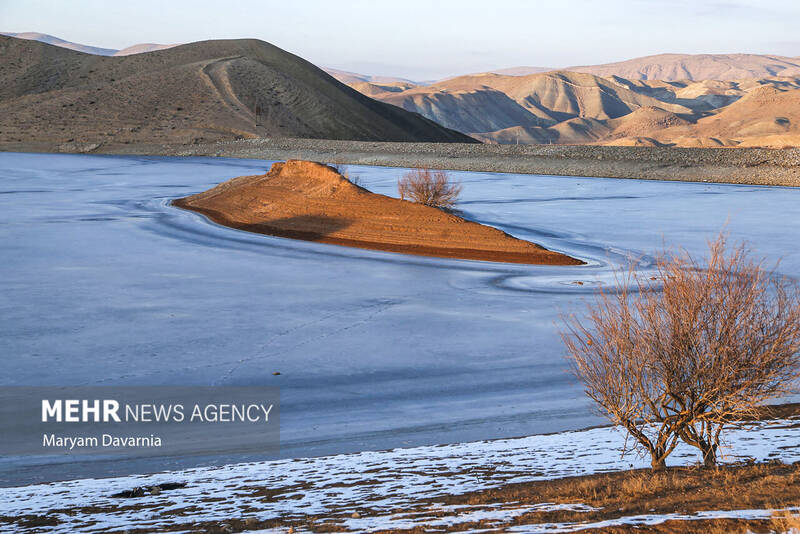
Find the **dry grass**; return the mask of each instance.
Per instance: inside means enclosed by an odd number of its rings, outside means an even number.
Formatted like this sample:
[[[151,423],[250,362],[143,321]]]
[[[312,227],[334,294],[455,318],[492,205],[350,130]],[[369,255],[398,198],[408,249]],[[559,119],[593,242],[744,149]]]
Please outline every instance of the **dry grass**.
[[[432,519],[446,517],[452,513],[441,510],[440,505],[496,505],[513,508],[544,503],[581,503],[597,509],[585,512],[561,511],[527,513],[500,523],[490,519],[436,527],[437,532],[473,531],[483,529],[493,532],[505,532],[507,528],[546,523],[594,522],[646,514],[690,513],[704,511],[788,508],[800,504],[800,464],[771,463],[721,466],[713,470],[703,470],[695,468],[671,468],[664,471],[636,470],[505,485],[499,488],[416,502],[396,514],[423,514]],[[800,527],[800,515],[780,513],[766,520],[714,519],[685,521],[671,520],[655,525],[627,525],[581,530],[585,533],[729,534],[750,532],[760,534],[789,532]],[[252,510],[240,517],[227,520],[195,523],[179,519],[164,531],[219,533],[243,532],[258,529],[274,529],[286,532],[290,529],[322,533],[348,531],[340,521],[351,516],[353,507],[323,515],[311,515],[279,519],[259,520],[248,516]],[[49,518],[43,517],[8,518],[8,525],[46,525]],[[381,532],[413,534],[435,531],[432,526],[422,524],[410,529],[392,529]],[[371,501],[365,501],[356,509],[362,517],[386,514],[383,510],[371,510]],[[266,498],[275,498],[272,488],[264,488]],[[144,529],[130,528],[128,532],[144,534]]]
[[[776,532],[783,533],[788,532],[792,534],[800,534],[800,513],[782,512],[773,515],[771,523]]]
[[[408,200],[429,206],[444,209],[452,209],[455,205],[462,190],[462,186],[452,181],[447,172],[439,170],[433,171],[429,169],[417,169],[403,175],[398,182],[398,191],[401,199]]]
[[[643,514],[689,513],[700,511],[753,509],[777,509],[800,505],[800,464],[764,463],[766,464],[722,466],[712,470],[693,468],[672,468],[662,471],[638,470],[509,485],[501,488],[451,497],[444,500],[448,504],[466,504],[473,505],[516,502],[520,505],[543,503],[580,503],[599,508],[593,512],[577,512],[563,511],[528,513],[514,520],[513,524],[527,524],[553,522],[598,521]],[[767,532],[778,529],[782,532],[797,527],[800,516],[780,513],[770,521],[720,520],[698,521],[669,521],[660,525],[643,527],[616,527],[584,532],[746,532]]]

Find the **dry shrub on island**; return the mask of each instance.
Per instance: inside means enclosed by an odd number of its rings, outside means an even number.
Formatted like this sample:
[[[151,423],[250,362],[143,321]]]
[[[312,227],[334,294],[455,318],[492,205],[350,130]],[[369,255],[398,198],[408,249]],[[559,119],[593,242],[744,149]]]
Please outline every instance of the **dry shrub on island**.
[[[343,164],[337,163],[332,163],[327,165],[332,168],[339,174],[347,180],[353,184],[359,187],[363,187],[362,182],[360,175],[355,174],[351,175],[349,167]]]
[[[401,199],[423,204],[429,206],[448,210],[454,207],[462,190],[461,184],[451,181],[447,172],[439,170],[433,171],[429,169],[416,169],[403,175],[398,182],[398,191]]]
[[[676,254],[663,253],[656,259],[656,277],[637,276],[633,269],[618,273],[618,286],[610,291],[600,291],[585,320],[566,316],[563,337],[574,374],[584,383],[586,394],[599,405],[605,416],[628,432],[633,448],[650,455],[652,469],[661,469],[680,440],[701,450],[704,466],[715,466],[722,432],[731,422],[755,416],[760,405],[790,391],[800,375],[800,299],[797,283],[763,267],[763,261],[753,261],[744,245],[728,249],[723,233],[709,245],[709,256],[705,267],[684,250]]]

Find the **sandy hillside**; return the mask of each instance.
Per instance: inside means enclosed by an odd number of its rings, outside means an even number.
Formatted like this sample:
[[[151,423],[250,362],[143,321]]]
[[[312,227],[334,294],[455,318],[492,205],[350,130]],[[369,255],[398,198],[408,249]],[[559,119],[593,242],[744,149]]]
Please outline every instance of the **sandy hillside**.
[[[0,142],[44,141],[70,143],[191,143],[248,137],[294,137],[389,141],[471,142],[468,137],[390,105],[375,101],[340,83],[310,63],[265,42],[254,40],[207,41],[122,57],[107,57],[85,54],[33,41],[0,36]]]
[[[655,106],[647,106],[639,109],[629,114],[606,123],[611,130],[605,137],[637,137],[650,135],[655,131],[677,126],[685,126],[691,124],[690,121],[674,113]]]
[[[238,229],[278,236],[354,247],[439,257],[520,263],[559,265],[579,265],[580,261],[513,237],[497,229],[469,221],[435,208],[372,193],[351,183],[332,168],[318,163],[291,160],[285,163],[276,163],[266,175],[235,178],[205,192],[175,201],[175,205],[205,214],[218,223]]]
[[[690,109],[678,103],[665,103],[641,92],[634,91],[613,80],[608,80],[591,75],[565,72],[550,72],[525,76],[508,76],[487,74],[459,77],[434,84],[376,96],[382,100],[430,117],[436,117],[441,124],[471,132],[490,132],[492,126],[499,125],[495,130],[515,126],[551,126],[577,117],[602,120],[620,117],[644,106],[660,106],[677,113],[691,113]]]
[[[501,91],[485,87],[470,90],[453,90],[420,88],[389,94],[375,94],[376,98],[415,113],[419,113],[443,125],[464,132],[477,132],[492,131],[514,126],[534,126],[543,125],[547,122],[532,114],[524,107]]]
[[[744,112],[745,104],[751,94],[780,94],[800,89],[800,77],[774,77],[754,79],[693,81],[633,80],[615,76],[605,78],[585,73],[554,71],[524,76],[485,74],[457,77],[426,86],[393,87],[391,91],[370,89],[369,93],[378,99],[423,115],[445,126],[469,133],[473,137],[487,143],[516,144],[603,144],[629,146],[727,147],[736,146],[761,146],[776,148],[800,145],[800,124],[783,115],[793,115],[796,104],[791,97],[782,97],[782,104],[790,107],[782,115],[769,107]],[[747,115],[748,128],[729,127],[742,112]],[[773,122],[782,117],[790,121]]]
[[[777,148],[800,145],[800,89],[784,90],[769,86],[765,86],[752,91],[745,96],[714,114],[700,119],[696,123],[676,124],[654,133],[653,137],[662,143],[686,146],[695,143],[699,146],[772,146]]]

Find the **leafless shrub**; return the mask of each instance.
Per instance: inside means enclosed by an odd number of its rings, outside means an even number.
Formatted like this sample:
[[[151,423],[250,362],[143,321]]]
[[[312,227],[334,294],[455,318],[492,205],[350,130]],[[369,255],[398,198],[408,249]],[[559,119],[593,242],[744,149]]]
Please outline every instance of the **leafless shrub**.
[[[348,166],[342,164],[334,163],[328,165],[331,167],[338,173],[346,179],[355,185],[359,187],[363,187],[362,182],[360,175],[355,174],[351,175]]]
[[[711,243],[707,268],[703,268],[689,253],[663,254],[656,261],[657,277],[637,277],[631,269],[618,275],[619,287],[613,292],[601,291],[583,322],[574,316],[565,317],[566,330],[562,335],[574,373],[584,384],[586,393],[613,423],[621,425],[633,439],[633,447],[650,454],[653,469],[663,468],[665,459],[681,440],[700,449],[705,466],[714,466],[722,432],[729,422],[756,415],[759,404],[788,392],[800,374],[800,295],[796,284],[764,268],[761,261],[753,261],[744,245],[727,251],[725,235],[721,235]]]
[[[398,191],[401,199],[408,200],[430,206],[445,209],[452,209],[457,201],[462,189],[460,184],[451,181],[448,174],[444,171],[432,171],[428,169],[417,169],[403,175],[398,182]]]
[[[364,187],[360,176],[361,175],[348,173],[344,175],[346,179],[347,179],[353,184],[359,187]]]
[[[347,171],[348,167],[346,165],[339,163],[328,163],[327,165],[333,169],[338,173],[343,176]]]

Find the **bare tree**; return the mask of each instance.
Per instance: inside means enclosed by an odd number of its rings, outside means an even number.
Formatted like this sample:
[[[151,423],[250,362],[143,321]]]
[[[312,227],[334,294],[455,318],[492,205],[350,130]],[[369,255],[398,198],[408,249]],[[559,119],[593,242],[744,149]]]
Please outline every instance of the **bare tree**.
[[[428,169],[417,169],[403,175],[398,182],[398,191],[401,199],[408,200],[434,207],[446,209],[452,209],[457,201],[462,189],[460,184],[451,181],[448,174],[444,171],[432,171]]]
[[[565,318],[566,328],[563,337],[574,373],[584,384],[587,395],[597,403],[612,422],[626,428],[636,447],[649,453],[653,469],[662,469],[666,458],[681,440],[700,449],[705,467],[715,465],[722,432],[731,422],[754,415],[759,404],[789,392],[800,375],[800,295],[797,284],[763,267],[763,261],[753,261],[744,245],[728,250],[722,233],[711,245],[705,268],[687,252],[661,255],[656,262],[656,277],[638,277],[632,269],[618,275],[615,292],[601,291],[583,321],[573,316]]]

